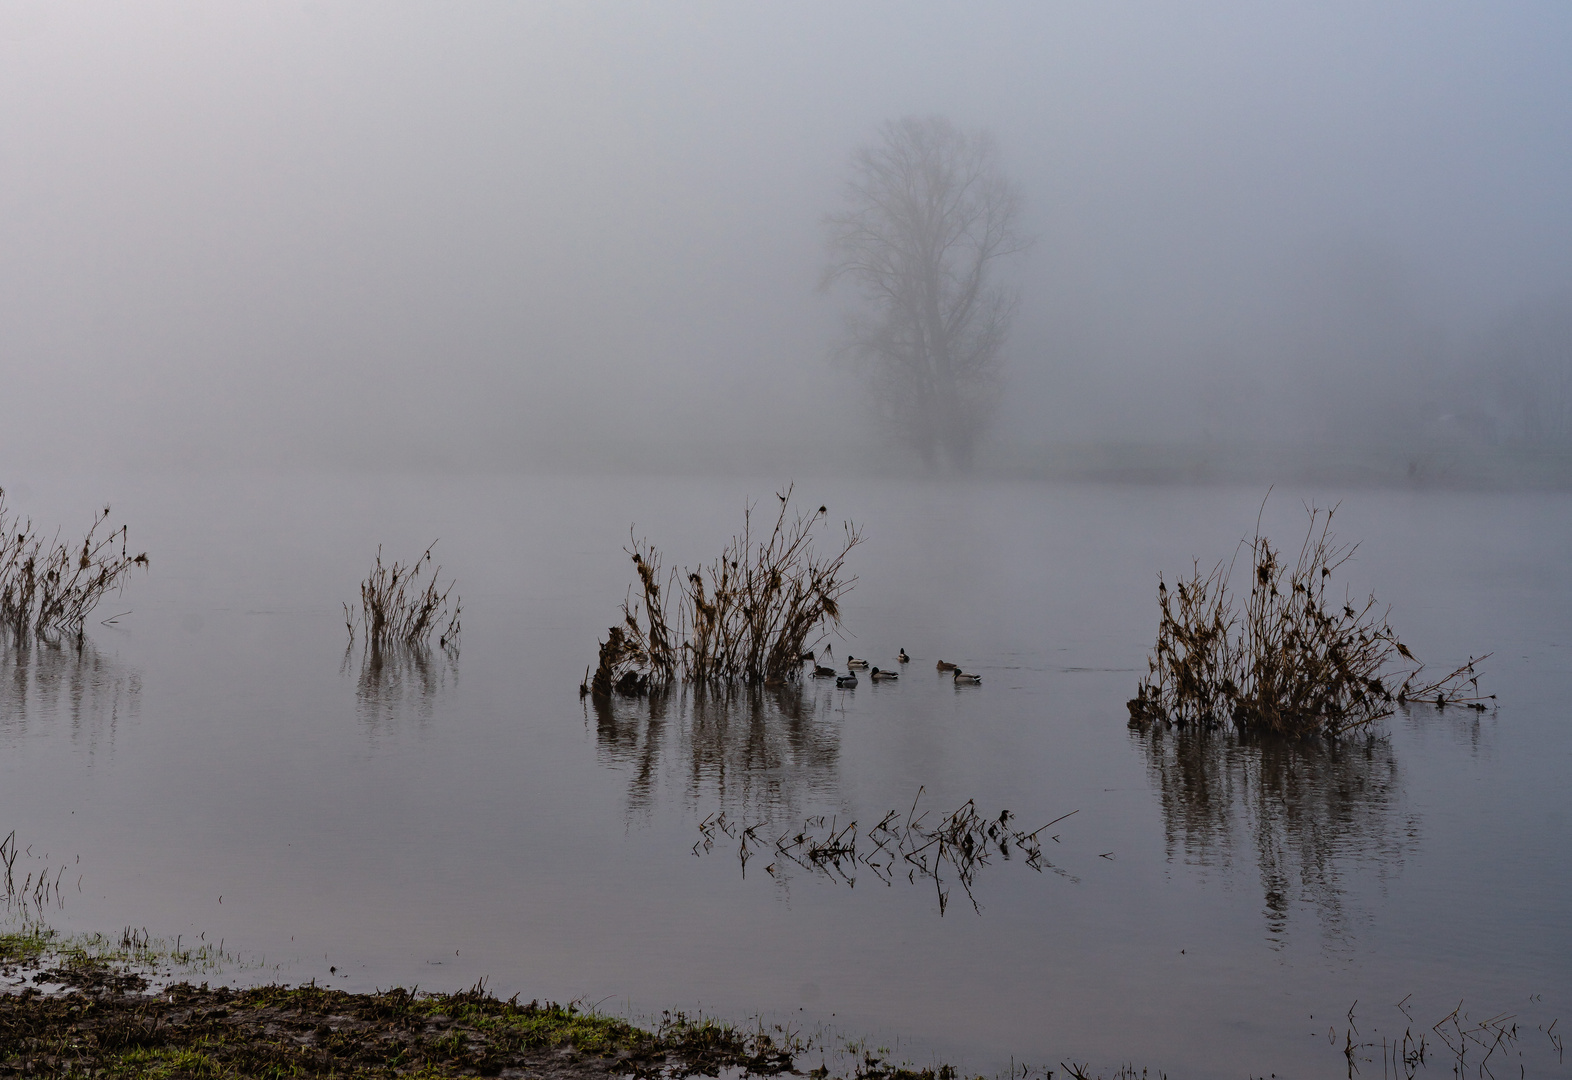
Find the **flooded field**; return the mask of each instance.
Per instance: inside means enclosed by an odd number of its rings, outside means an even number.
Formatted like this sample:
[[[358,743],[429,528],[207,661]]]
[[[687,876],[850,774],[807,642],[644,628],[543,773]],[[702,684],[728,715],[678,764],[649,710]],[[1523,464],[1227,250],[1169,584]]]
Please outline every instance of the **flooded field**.
[[[901,676],[842,689],[826,678],[733,696],[679,687],[664,696],[597,701],[578,692],[630,585],[629,527],[659,543],[669,566],[696,567],[720,554],[750,498],[767,507],[790,480],[266,475],[131,477],[111,474],[6,478],[12,508],[80,533],[106,501],[151,563],[94,614],[81,647],[8,643],[0,657],[0,836],[14,831],[15,903],[61,930],[220,941],[234,982],[314,980],[357,992],[398,984],[581,1001],[635,1019],[670,1009],[786,1024],[817,1040],[889,1049],[894,1058],[991,1074],[1080,1062],[1107,1073],[1127,1061],[1172,1075],[1452,1074],[1461,1047],[1468,1075],[1566,1075],[1558,1036],[1572,1017],[1572,865],[1565,856],[1572,813],[1572,500],[1562,494],[1275,490],[1264,526],[1285,543],[1303,535],[1304,501],[1337,502],[1339,535],[1362,545],[1345,575],[1354,598],[1375,590],[1407,645],[1438,669],[1490,652],[1480,680],[1497,704],[1485,712],[1414,705],[1335,747],[1130,727],[1127,709],[1157,631],[1157,579],[1229,556],[1253,528],[1262,490],[796,479],[799,497],[864,533],[845,566],[858,579],[840,606],[848,636],[828,642],[839,671],[850,654]],[[346,634],[344,613],[377,552],[412,559],[432,543],[464,611],[458,648],[374,654]],[[959,686],[940,660],[982,677]]]

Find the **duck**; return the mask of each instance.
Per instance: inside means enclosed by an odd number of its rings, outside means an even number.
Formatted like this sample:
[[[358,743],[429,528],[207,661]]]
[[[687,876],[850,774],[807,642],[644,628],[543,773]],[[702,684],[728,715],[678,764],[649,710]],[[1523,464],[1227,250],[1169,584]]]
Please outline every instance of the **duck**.
[[[897,661],[902,664],[906,664],[910,661],[910,657],[905,652],[904,647],[898,651]]]
[[[980,684],[982,680],[980,675],[965,673],[956,667],[953,678],[956,685],[976,685]]]
[[[798,660],[798,664],[814,662],[816,658],[814,652],[810,650],[799,655]]]
[[[936,670],[940,672],[944,672],[948,671],[955,672],[959,671],[958,665],[941,660],[936,664]]]
[[[852,689],[858,685],[858,680],[855,672],[850,672],[846,675],[836,677],[836,684],[837,688]]]
[[[898,679],[898,675],[895,671],[887,670],[882,670],[877,667],[873,667],[870,673],[870,679],[875,682],[882,681],[892,681]]]
[[[815,663],[812,677],[817,678],[835,677],[838,673],[834,668],[821,665]]]
[[[869,661],[865,659],[860,659],[848,656],[846,662],[848,669],[865,669],[869,667]]]

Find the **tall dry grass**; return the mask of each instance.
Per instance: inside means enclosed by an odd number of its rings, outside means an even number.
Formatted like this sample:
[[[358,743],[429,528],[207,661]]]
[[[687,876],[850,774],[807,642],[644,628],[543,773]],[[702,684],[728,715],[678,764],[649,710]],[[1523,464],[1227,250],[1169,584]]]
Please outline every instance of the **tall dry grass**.
[[[34,530],[31,519],[24,520],[7,510],[4,490],[0,488],[0,623],[21,639],[32,633],[45,637],[70,636],[82,638],[86,619],[106,595],[122,588],[133,567],[149,565],[146,553],[129,554],[125,525],[101,534],[111,510],[107,505],[95,518],[79,547],[60,542],[58,529],[50,540]]]
[[[1332,577],[1353,555],[1357,546],[1338,543],[1330,527],[1336,509],[1308,508],[1310,523],[1296,560],[1290,566],[1260,528],[1239,550],[1249,555],[1250,593],[1239,609],[1229,588],[1236,562],[1220,563],[1204,574],[1198,564],[1171,589],[1159,578],[1160,628],[1148,672],[1128,706],[1133,721],[1216,727],[1229,722],[1242,731],[1293,736],[1338,736],[1389,716],[1406,700],[1484,709],[1474,666],[1486,657],[1475,658],[1441,678],[1430,677],[1390,625],[1388,611],[1372,595],[1361,601],[1332,594]]]
[[[601,694],[661,689],[678,680],[709,685],[778,685],[797,676],[807,647],[840,626],[840,603],[857,579],[845,575],[845,558],[863,539],[855,526],[847,521],[827,553],[816,552],[813,542],[830,534],[825,506],[812,513],[791,512],[794,487],[777,496],[780,508],[772,526],[757,538],[753,529],[755,505],[745,506],[743,528],[710,564],[682,574],[664,571],[662,554],[651,542],[631,537],[628,551],[638,576],[622,606],[623,621],[611,627],[586,690]]]
[[[384,563],[380,546],[371,572],[360,586],[361,609],[357,612],[347,603],[343,604],[346,627],[352,642],[358,630],[363,631],[368,647],[375,648],[395,644],[424,646],[439,627],[444,627],[438,644],[445,648],[457,643],[461,627],[461,599],[455,597],[450,608],[449,600],[456,583],[450,580],[444,588],[439,582],[442,567],[433,565],[434,542],[412,564]]]

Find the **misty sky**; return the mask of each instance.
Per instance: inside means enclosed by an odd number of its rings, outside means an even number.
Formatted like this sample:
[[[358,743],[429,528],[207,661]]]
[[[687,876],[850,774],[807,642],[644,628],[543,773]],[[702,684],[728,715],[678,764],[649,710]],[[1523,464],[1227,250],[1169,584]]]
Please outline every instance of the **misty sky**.
[[[872,440],[858,376],[831,363],[838,299],[818,292],[825,213],[836,208],[849,153],[889,117],[936,113],[994,132],[1038,243],[1017,266],[1022,308],[1007,352],[1011,391],[996,436],[1003,441],[1313,437],[1440,409],[1436,395],[1505,312],[1572,289],[1572,6],[1557,4],[861,4],[78,4],[0,1],[0,462],[281,463],[513,466],[592,452],[732,454],[734,447],[855,453]]]

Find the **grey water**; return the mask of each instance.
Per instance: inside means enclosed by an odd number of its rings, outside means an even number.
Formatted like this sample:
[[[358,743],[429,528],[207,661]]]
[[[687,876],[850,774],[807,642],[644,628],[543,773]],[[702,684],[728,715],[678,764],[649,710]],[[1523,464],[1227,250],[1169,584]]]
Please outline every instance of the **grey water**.
[[[1567,1072],[1543,1026],[1572,1023],[1572,786],[1572,498],[1548,493],[1276,489],[1263,511],[1268,535],[1297,543],[1306,502],[1339,503],[1337,532],[1361,545],[1347,577],[1353,596],[1376,591],[1408,644],[1436,669],[1488,652],[1482,684],[1499,699],[1490,712],[1402,711],[1372,737],[1334,748],[1263,746],[1131,731],[1125,708],[1155,635],[1157,575],[1228,557],[1254,527],[1264,490],[797,478],[799,497],[865,529],[835,657],[912,658],[896,683],[717,700],[690,694],[596,709],[577,688],[630,583],[629,526],[681,566],[709,560],[739,526],[747,499],[770,511],[789,478],[236,474],[144,475],[88,471],[10,479],[11,506],[71,531],[107,501],[152,565],[98,611],[82,648],[10,647],[0,658],[0,834],[14,829],[28,865],[69,868],[45,919],[58,929],[220,940],[244,960],[227,977],[457,990],[483,978],[499,994],[581,1001],[638,1018],[676,1007],[888,1047],[897,1059],[986,1073],[1129,1062],[1173,1075],[1346,1075],[1345,1042],[1372,1045],[1429,1029],[1449,1011],[1518,1017],[1519,1040],[1489,1063],[1526,1076]],[[973,799],[984,815],[1010,809],[1025,829],[1076,811],[1045,835],[1043,870],[996,858],[942,908],[933,881],[855,871],[853,884],[761,852],[744,863],[725,839],[703,854],[698,824],[718,812],[776,835],[817,814],[866,824],[908,808],[939,814]],[[341,614],[376,552],[411,558],[433,540],[464,601],[460,650],[373,669],[348,641]],[[981,686],[958,688],[934,670],[941,658],[982,674]],[[1363,1075],[1383,1066],[1379,1049],[1364,1049]]]

